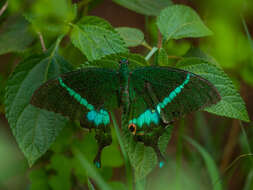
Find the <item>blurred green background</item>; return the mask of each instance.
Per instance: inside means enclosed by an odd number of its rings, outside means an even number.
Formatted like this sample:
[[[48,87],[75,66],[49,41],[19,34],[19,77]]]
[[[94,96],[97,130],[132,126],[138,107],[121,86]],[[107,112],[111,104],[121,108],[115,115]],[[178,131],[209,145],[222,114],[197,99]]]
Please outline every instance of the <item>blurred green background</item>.
[[[68,30],[60,22],[69,22],[76,13],[60,0],[10,0],[6,10],[0,17],[0,190],[52,189],[56,190],[61,189],[87,189],[87,175],[80,167],[80,163],[74,159],[62,154],[63,150],[75,147],[84,147],[83,153],[88,159],[95,153],[97,148],[94,142],[94,134],[79,133],[70,127],[66,127],[61,133],[57,141],[46,155],[41,158],[39,162],[30,169],[12,134],[5,117],[3,102],[5,85],[7,78],[21,59],[32,53],[41,53],[41,47],[36,30],[40,29],[44,35],[45,44],[48,48],[56,36]],[[147,180],[147,189],[188,189],[210,189],[253,190],[253,159],[249,156],[238,156],[250,153],[253,146],[253,123],[242,123],[232,119],[224,118],[200,112],[189,116],[176,124],[171,141],[167,149],[167,154],[170,163],[163,169],[153,171]],[[171,42],[169,49],[171,55],[180,56],[189,50],[192,45],[199,47],[215,59],[232,79],[246,103],[250,118],[253,119],[253,42],[249,39],[253,34],[253,0],[174,0],[173,3],[186,4],[195,9],[214,34],[210,37],[199,39],[190,39]],[[114,27],[123,26],[135,27],[141,29],[145,34],[146,40],[151,44],[156,44],[157,34],[154,25],[154,18],[141,15],[125,8],[109,0],[83,0],[78,15],[79,19],[83,15],[96,15],[109,21]],[[117,142],[103,151],[104,168],[99,172],[114,189],[125,189],[121,182],[125,181],[123,160]],[[83,55],[65,39],[60,50],[62,54],[68,61],[77,66],[86,61]],[[136,47],[131,49],[131,52],[146,53],[145,47]],[[9,47],[1,45],[5,39],[9,41]],[[32,29],[28,23],[21,15],[34,24]],[[195,140],[198,144],[184,137],[188,136]],[[0,7],[4,6],[6,1],[1,0]],[[221,178],[217,178],[217,171]]]

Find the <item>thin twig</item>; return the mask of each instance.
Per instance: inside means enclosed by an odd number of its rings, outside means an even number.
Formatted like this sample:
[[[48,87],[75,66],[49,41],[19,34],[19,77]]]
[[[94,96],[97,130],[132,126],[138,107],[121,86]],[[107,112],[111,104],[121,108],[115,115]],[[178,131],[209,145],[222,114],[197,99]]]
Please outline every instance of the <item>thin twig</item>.
[[[7,8],[8,6],[8,2],[7,0],[1,9],[0,12],[0,17],[2,15]]]
[[[145,47],[150,50],[152,50],[152,47],[145,41],[143,41],[141,45]]]
[[[158,49],[157,47],[153,47],[152,49],[145,58],[146,61],[148,61]]]
[[[42,48],[42,49],[44,53],[47,49],[46,48],[42,34],[39,32],[37,32],[39,36],[40,41]]]

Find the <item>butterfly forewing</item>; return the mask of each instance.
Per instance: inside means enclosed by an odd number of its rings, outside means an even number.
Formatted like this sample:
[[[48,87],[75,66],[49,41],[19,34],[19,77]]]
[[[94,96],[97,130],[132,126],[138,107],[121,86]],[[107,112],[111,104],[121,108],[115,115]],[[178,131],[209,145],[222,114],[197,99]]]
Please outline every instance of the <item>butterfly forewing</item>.
[[[112,70],[99,68],[86,68],[68,73],[62,75],[56,79],[48,81],[39,88],[35,92],[32,98],[31,103],[36,106],[51,111],[70,117],[70,119],[83,119],[84,115],[93,108],[96,110],[103,109],[109,111],[118,106],[118,97],[117,97],[119,86],[118,73]]]

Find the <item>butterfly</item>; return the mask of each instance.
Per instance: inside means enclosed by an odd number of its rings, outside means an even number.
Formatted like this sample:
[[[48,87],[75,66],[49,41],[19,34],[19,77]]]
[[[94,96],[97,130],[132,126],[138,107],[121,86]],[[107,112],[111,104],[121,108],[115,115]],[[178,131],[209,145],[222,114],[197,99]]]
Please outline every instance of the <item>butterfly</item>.
[[[99,146],[97,154],[94,160],[95,165],[100,169],[101,163],[100,159],[103,148],[111,144],[112,140],[110,126],[111,124],[110,113],[117,108],[122,108],[123,112],[123,116],[127,122],[122,128],[128,131],[133,137],[135,141],[144,143],[144,145],[153,147],[157,155],[159,162],[159,168],[164,165],[164,158],[158,147],[158,142],[159,138],[165,131],[172,121],[187,114],[217,103],[221,98],[217,90],[211,82],[193,73],[174,68],[161,66],[146,66],[130,69],[131,62],[124,58],[119,61],[118,69],[91,67],[84,68],[63,74],[57,78],[46,82],[39,87],[34,93],[31,100],[31,104],[37,107],[58,113],[70,118],[72,120],[79,120],[82,127],[95,130],[95,137]]]

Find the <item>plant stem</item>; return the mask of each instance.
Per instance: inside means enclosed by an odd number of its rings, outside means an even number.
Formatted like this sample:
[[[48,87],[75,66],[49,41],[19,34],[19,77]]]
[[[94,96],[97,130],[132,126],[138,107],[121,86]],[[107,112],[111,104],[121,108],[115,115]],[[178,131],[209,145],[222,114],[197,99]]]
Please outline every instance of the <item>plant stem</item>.
[[[152,49],[145,58],[146,61],[148,61],[158,49],[157,47],[153,47]]]
[[[116,121],[114,113],[111,113],[111,116],[115,130],[118,141],[124,158],[126,171],[127,182],[128,184],[128,189],[131,190],[133,189],[133,182],[131,168],[127,153],[124,147],[123,140],[120,133],[119,127]]]
[[[0,16],[4,13],[8,6],[8,2],[7,0],[1,9],[0,12]]]
[[[143,41],[141,45],[145,47],[150,50],[152,50],[152,47],[145,41]]]
[[[42,32],[37,32],[39,36],[40,41],[43,52],[45,52],[47,50],[45,44],[43,37],[41,33]]]
[[[252,49],[253,51],[253,42],[249,31],[246,23],[245,20],[241,14],[241,18],[243,26],[247,36],[249,42]]]

